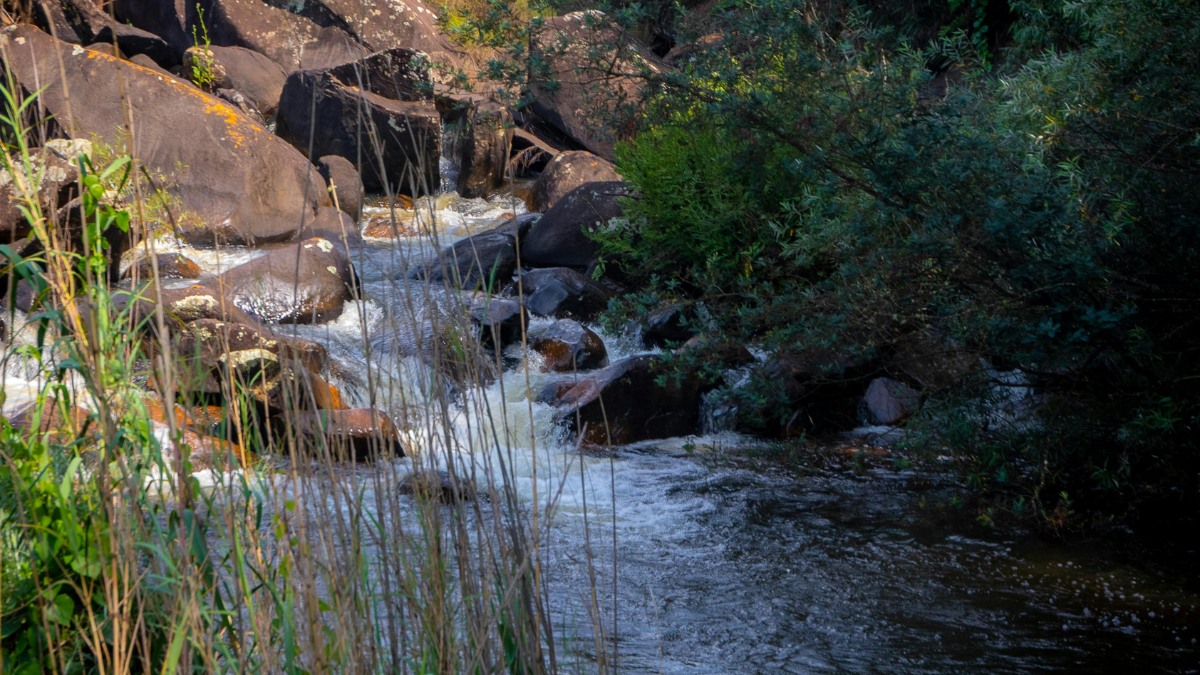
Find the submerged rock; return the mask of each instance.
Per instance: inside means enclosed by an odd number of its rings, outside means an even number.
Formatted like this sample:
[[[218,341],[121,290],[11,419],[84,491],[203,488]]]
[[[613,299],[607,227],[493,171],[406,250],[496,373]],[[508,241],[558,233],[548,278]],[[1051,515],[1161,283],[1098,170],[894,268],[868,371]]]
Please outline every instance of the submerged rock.
[[[449,472],[442,470],[433,471],[427,470],[422,470],[413,473],[406,477],[399,487],[399,494],[412,495],[422,500],[447,504],[456,504],[476,499],[477,495],[474,485],[464,477],[452,476]]]
[[[130,279],[135,277],[141,280],[154,279],[154,262],[151,258],[157,258],[157,267],[160,278],[167,279],[199,279],[202,273],[200,267],[193,261],[179,253],[161,253],[154,256],[142,256],[132,263],[122,274],[122,278]]]

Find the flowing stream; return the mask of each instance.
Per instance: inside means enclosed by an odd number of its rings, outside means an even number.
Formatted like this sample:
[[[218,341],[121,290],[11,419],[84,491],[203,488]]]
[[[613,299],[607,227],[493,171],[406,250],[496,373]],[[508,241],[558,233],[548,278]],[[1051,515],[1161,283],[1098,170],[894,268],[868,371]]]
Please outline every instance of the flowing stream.
[[[611,456],[574,450],[546,405],[527,403],[552,376],[539,373],[534,362],[527,387],[525,369],[512,366],[490,387],[465,393],[467,403],[481,403],[507,420],[514,480],[526,501],[561,491],[543,556],[557,629],[586,654],[595,650],[587,610],[593,574],[606,632],[616,638],[602,648],[616,651],[619,673],[1200,673],[1200,595],[1191,577],[1165,572],[1102,547],[1073,546],[989,531],[952,506],[958,489],[951,477],[898,469],[888,461],[842,464],[800,475],[775,468],[751,469],[745,458],[770,453],[751,440],[724,431],[693,439],[672,439],[619,449]],[[369,239],[351,251],[366,297],[329,324],[294,327],[295,334],[325,343],[336,366],[330,379],[355,406],[375,405],[399,417],[401,404],[422,406],[423,364],[404,349],[443,296],[407,279],[405,271],[437,251],[427,239]],[[440,247],[493,226],[524,208],[511,196],[466,200],[449,193],[438,198],[435,219]],[[183,250],[211,274],[249,259],[253,252]],[[628,340],[602,333],[612,361],[641,351]],[[464,412],[450,422],[466,437],[471,421]],[[363,221],[387,214],[377,201]],[[848,442],[862,457],[871,457],[864,444]],[[367,486],[371,467],[354,474]],[[411,440],[418,449],[425,440],[418,431]]]

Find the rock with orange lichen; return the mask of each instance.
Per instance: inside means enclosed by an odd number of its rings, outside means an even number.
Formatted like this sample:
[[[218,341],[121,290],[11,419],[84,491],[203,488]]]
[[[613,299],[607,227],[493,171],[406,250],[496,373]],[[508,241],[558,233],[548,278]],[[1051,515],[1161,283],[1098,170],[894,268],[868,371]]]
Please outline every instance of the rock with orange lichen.
[[[138,160],[152,172],[167,177],[168,188],[189,216],[178,220],[182,236],[194,245],[270,243],[294,237],[304,216],[311,221],[320,206],[332,204],[314,167],[296,150],[263,127],[249,120],[228,104],[178,80],[118,58],[59,41],[32,26],[21,24],[0,29],[0,55],[21,86],[28,91],[43,89],[38,102],[71,138],[97,138],[120,147],[129,107],[136,122],[132,146]]]

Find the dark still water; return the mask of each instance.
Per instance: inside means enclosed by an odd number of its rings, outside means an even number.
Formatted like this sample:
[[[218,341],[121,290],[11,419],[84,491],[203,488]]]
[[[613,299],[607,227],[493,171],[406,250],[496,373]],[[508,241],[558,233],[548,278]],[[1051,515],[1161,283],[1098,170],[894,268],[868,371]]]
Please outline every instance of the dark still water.
[[[771,475],[678,456],[679,441],[619,454],[613,482],[606,461],[587,470],[598,494],[615,481],[617,510],[617,644],[619,673],[1200,673],[1200,598],[1191,579],[1117,552],[1111,544],[1065,544],[1028,535],[1001,535],[973,522],[971,514],[951,504],[957,492],[949,480],[930,481],[927,475],[884,468],[822,471],[807,477]],[[549,556],[552,587],[575,589],[558,597],[559,606],[591,607],[589,574],[595,575],[604,632],[612,634],[612,529],[591,521],[592,572],[587,565],[581,526],[558,521]],[[575,636],[577,649],[592,658],[596,651],[591,619],[583,608],[561,619],[560,635]]]

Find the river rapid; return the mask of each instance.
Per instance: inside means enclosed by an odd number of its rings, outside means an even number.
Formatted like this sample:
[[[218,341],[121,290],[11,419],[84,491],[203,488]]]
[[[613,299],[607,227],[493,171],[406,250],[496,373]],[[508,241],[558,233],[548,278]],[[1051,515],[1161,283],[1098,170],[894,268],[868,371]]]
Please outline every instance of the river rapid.
[[[1108,546],[1049,542],[1029,534],[993,532],[953,505],[961,492],[950,474],[908,469],[861,437],[811,452],[829,458],[798,474],[772,458],[772,447],[718,428],[703,437],[649,442],[607,453],[579,452],[565,435],[549,406],[528,402],[553,377],[522,366],[523,354],[510,350],[513,365],[489,387],[465,392],[460,402],[445,419],[468,447],[476,409],[486,409],[503,419],[513,484],[529,506],[557,495],[542,558],[557,632],[584,661],[597,650],[588,614],[593,586],[606,634],[601,649],[615,655],[618,672],[679,674],[758,673],[1200,673],[1200,596],[1193,575],[1158,568],[1142,556],[1127,556]],[[370,238],[350,251],[362,283],[363,301],[349,304],[340,318],[322,325],[280,327],[280,331],[326,344],[333,363],[330,378],[354,407],[374,405],[402,420],[406,410],[433,405],[419,384],[428,373],[406,347],[445,294],[407,279],[406,270],[464,236],[488,229],[525,208],[509,194],[469,201],[450,194],[439,197],[425,216],[399,211],[401,221],[428,217],[438,241],[422,237]],[[179,250],[213,274],[258,254],[248,250],[184,250]],[[643,351],[633,341],[593,328],[603,336],[611,361]],[[413,460],[402,459],[387,467],[359,467],[343,477],[370,491],[373,471],[407,469]],[[19,400],[34,384],[9,377],[10,400]],[[409,439],[416,450],[433,442],[434,433],[416,429]],[[387,206],[377,200],[367,211],[364,222],[387,215]],[[412,499],[389,493],[385,501]]]

